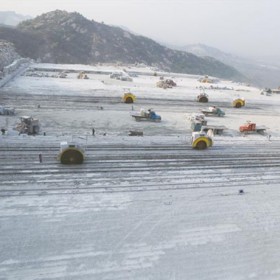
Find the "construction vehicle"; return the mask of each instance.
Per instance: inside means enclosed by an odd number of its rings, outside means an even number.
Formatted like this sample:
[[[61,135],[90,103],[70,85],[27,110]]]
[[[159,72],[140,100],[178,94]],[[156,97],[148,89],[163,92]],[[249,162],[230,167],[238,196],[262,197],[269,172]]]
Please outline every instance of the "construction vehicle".
[[[210,129],[211,131],[212,129],[213,135],[222,135],[223,131],[227,129],[225,126],[211,125],[207,125],[207,121],[204,114],[194,114],[189,118],[191,122],[191,130],[194,132],[203,132],[207,133]]]
[[[213,145],[213,141],[211,135],[210,137],[210,133],[200,132],[193,132],[192,134],[191,143],[193,148],[200,150],[202,150],[212,146]]]
[[[247,121],[247,123],[239,127],[239,131],[242,133],[256,133],[265,134],[265,132],[267,128],[264,126],[260,127],[256,126],[256,123],[252,123],[251,121]]]
[[[201,79],[198,79],[199,82],[204,83],[214,83],[218,82],[217,79],[211,78],[207,75],[204,75],[206,76],[199,78]]]
[[[178,85],[171,79],[167,79],[166,78],[165,83],[171,86],[171,87],[175,87]]]
[[[160,122],[161,120],[161,116],[157,115],[152,109],[144,110],[146,109],[141,109],[139,113],[135,113],[133,112],[132,111],[131,116],[135,118],[136,121],[143,121]]]
[[[156,85],[157,87],[165,89],[170,88],[171,88],[173,87],[167,84],[162,80],[161,80],[157,82]]]
[[[170,88],[177,86],[177,84],[171,79],[160,79],[162,80],[158,81],[156,85],[157,87],[165,89]]]
[[[78,74],[77,79],[89,79],[89,78],[85,72],[83,70],[82,72],[78,72],[80,73]]]
[[[136,98],[136,96],[130,92],[128,92],[130,91],[126,92],[123,94],[122,101],[127,104],[130,104],[135,102]]]
[[[112,79],[116,79],[122,76],[124,74],[121,72],[115,72],[111,73],[109,77]]]
[[[271,89],[272,94],[273,93],[280,94],[280,87],[276,88],[278,89]]]
[[[207,94],[203,92],[204,93],[200,93],[197,97],[197,100],[198,102],[207,103],[209,99]]]
[[[189,115],[189,119],[191,123],[191,129],[194,131],[200,131],[201,126],[203,125],[207,125],[207,120],[205,119],[205,115],[203,114],[197,113],[193,113],[190,117]]]
[[[2,106],[0,104],[0,115],[15,115],[15,109],[13,108]]]
[[[240,108],[244,106],[245,106],[245,99],[243,98],[237,98],[232,101],[232,106],[235,108]]]
[[[226,131],[227,127],[223,126],[213,125],[202,125],[200,131],[201,132],[209,133],[207,132],[212,131],[212,134],[215,135],[222,135],[225,129]]]
[[[201,130],[201,127],[207,125],[207,120],[205,119],[205,115],[203,114],[192,114],[189,118],[189,119],[191,123],[191,127],[192,131],[196,131],[197,132]]]
[[[33,135],[38,134],[40,129],[39,120],[29,116],[22,116],[20,119],[20,123],[16,125],[16,130],[19,131],[19,134],[24,134]]]
[[[64,71],[60,72],[57,76],[59,78],[67,78],[67,73]]]
[[[208,110],[201,110],[202,113],[206,116],[216,116],[221,117],[225,116],[225,112],[223,111],[219,108],[215,106],[211,106],[213,107],[209,107]]]
[[[112,79],[116,79],[122,81],[133,81],[133,80],[128,73],[124,72],[112,72],[114,73],[110,74],[110,78]]]
[[[85,154],[84,148],[80,145],[76,143],[69,143],[66,141],[60,143],[60,150],[59,154],[57,158],[62,164],[81,164],[84,162]]]
[[[187,118],[192,122],[197,121],[206,121],[205,119],[205,115],[201,113],[194,113],[192,114]]]
[[[200,121],[196,120],[191,122],[191,127],[192,131],[196,131],[195,132],[201,131],[202,126],[206,126],[207,125],[207,121],[205,120]]]
[[[272,90],[270,88],[266,88],[261,91],[261,95],[271,96],[272,94]]]
[[[207,123],[206,121],[202,122],[196,121],[197,122],[192,122],[191,127],[192,131],[195,132],[206,132],[206,133],[210,130],[212,130],[214,136],[215,135],[222,135],[224,130],[228,129],[224,126],[212,125],[207,125]]]

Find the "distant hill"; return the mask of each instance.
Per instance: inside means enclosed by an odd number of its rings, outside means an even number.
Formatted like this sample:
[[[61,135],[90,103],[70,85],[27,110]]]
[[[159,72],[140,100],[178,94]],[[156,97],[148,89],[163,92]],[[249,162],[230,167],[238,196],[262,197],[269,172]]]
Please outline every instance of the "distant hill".
[[[257,58],[251,59],[238,56],[227,53],[215,48],[202,44],[194,44],[181,47],[177,47],[177,49],[186,51],[194,54],[201,57],[210,56],[222,62],[235,68],[250,80],[250,82],[258,86],[263,87],[278,87],[280,84],[280,64],[278,59],[272,58]]]
[[[31,17],[30,16],[26,16],[18,14],[12,11],[0,11],[0,25],[16,26],[16,25],[25,20],[31,19]]]
[[[92,64],[99,63],[142,63],[160,68],[166,71],[205,75],[209,75],[227,79],[240,80],[245,80],[245,77],[235,69],[213,58],[208,57],[202,58],[187,52],[183,51],[174,50],[161,45],[151,39],[133,34],[118,27],[110,26],[87,19],[78,13],[69,13],[65,11],[56,10],[52,12],[46,13],[33,19],[22,22],[14,29],[0,28],[0,38],[11,41],[15,44],[17,50],[20,55],[38,59],[43,62],[56,63]]]

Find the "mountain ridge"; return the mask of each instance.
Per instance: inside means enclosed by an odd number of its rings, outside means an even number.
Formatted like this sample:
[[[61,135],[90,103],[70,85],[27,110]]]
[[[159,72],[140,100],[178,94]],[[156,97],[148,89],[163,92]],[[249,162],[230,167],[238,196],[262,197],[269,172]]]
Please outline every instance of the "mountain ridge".
[[[239,80],[243,81],[247,79],[235,69],[219,61],[212,58],[202,58],[184,51],[173,50],[162,45],[150,39],[140,35],[133,34],[119,27],[110,26],[87,19],[77,12],[70,13],[65,11],[56,10],[51,12],[43,14],[33,19],[21,22],[14,31],[0,28],[0,38],[13,42],[19,54],[44,62],[54,63],[83,64],[108,63],[143,63],[147,65],[158,67],[164,71],[203,75],[209,75],[227,79]],[[17,39],[19,36],[22,40]]]
[[[280,74],[280,64],[275,63],[274,66],[271,61],[260,60],[249,58],[243,57],[222,51],[216,48],[203,44],[191,44],[180,47],[174,47],[180,50],[184,50],[186,51],[202,57],[206,56],[210,56],[224,63],[233,67],[245,76],[248,77],[249,81],[255,85],[262,87],[278,87],[280,82],[279,78]]]
[[[10,26],[15,26],[21,22],[23,21],[31,18],[31,16],[26,15],[22,15],[17,13],[13,11],[0,11],[0,23],[1,25]]]

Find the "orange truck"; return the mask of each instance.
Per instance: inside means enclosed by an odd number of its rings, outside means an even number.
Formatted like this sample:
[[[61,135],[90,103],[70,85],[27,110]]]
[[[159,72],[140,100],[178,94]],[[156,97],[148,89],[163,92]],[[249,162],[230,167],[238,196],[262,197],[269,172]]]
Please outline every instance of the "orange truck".
[[[256,123],[247,122],[247,123],[241,126],[240,125],[239,131],[243,133],[257,133],[264,134],[267,128],[263,126],[262,127],[258,127],[257,128]]]

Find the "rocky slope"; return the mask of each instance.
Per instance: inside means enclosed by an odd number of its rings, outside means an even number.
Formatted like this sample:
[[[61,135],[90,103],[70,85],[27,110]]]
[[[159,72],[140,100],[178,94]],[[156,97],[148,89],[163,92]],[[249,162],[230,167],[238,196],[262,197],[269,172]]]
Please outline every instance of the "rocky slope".
[[[4,67],[12,63],[14,60],[19,59],[19,56],[15,50],[14,46],[12,43],[2,40],[0,40],[0,71],[2,71]]]

